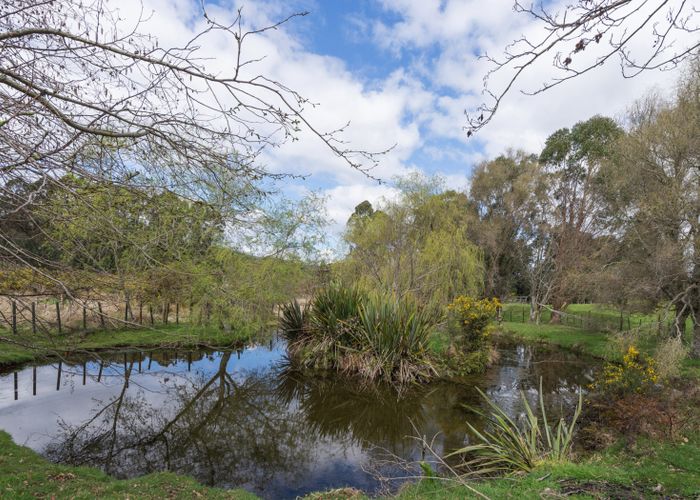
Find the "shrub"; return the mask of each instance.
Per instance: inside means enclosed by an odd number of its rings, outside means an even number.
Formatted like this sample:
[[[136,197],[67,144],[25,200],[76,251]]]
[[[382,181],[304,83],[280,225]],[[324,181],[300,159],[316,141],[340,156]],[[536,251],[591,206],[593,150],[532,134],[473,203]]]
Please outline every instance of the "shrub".
[[[428,357],[427,348],[432,329],[436,322],[436,318],[425,310],[421,310],[414,301],[406,298],[398,298],[392,295],[377,294],[371,296],[360,307],[358,337],[355,347],[365,355],[372,359],[371,363],[376,371],[370,378],[380,377],[404,383],[419,378],[428,378],[434,371]]]
[[[590,387],[601,394],[618,397],[630,392],[644,392],[651,388],[659,379],[656,369],[656,363],[654,359],[648,356],[641,354],[635,346],[630,346],[623,358],[622,364],[608,363],[603,369],[602,373]]]
[[[284,339],[290,344],[296,342],[304,336],[308,330],[306,323],[308,314],[308,304],[301,306],[296,299],[292,302],[281,307],[280,327]]]
[[[457,338],[462,345],[469,351],[474,351],[479,349],[483,346],[488,335],[488,326],[490,322],[495,316],[501,304],[497,298],[489,299],[482,299],[478,300],[467,296],[458,296],[454,300],[448,307],[448,311],[450,315],[450,326],[453,338]]]
[[[289,341],[289,354],[304,368],[331,369],[359,375],[367,379],[380,379],[402,383],[418,379],[426,379],[436,373],[431,363],[428,351],[428,343],[432,329],[439,319],[420,307],[412,300],[388,294],[368,295],[355,287],[345,288],[337,283],[318,291],[309,306],[308,311],[302,310],[298,304],[293,303],[284,307],[281,324],[285,338]]]
[[[656,361],[656,371],[660,380],[667,380],[679,376],[683,360],[688,356],[688,349],[684,344],[681,338],[673,337],[661,342],[656,349],[654,358]]]
[[[348,322],[352,323],[358,315],[362,302],[366,299],[366,295],[357,287],[346,287],[338,283],[333,283],[327,287],[320,289],[313,298],[309,323],[314,333],[330,337],[335,340],[351,341],[351,331],[348,327]],[[346,337],[341,339],[338,337]]]
[[[572,419],[567,423],[562,416],[554,426],[548,421],[543,398],[542,383],[540,378],[539,397],[539,407],[541,418],[536,415],[521,390],[521,396],[526,414],[524,425],[520,426],[502,409],[479,389],[477,389],[492,411],[487,415],[479,410],[471,408],[476,413],[487,419],[487,430],[480,432],[468,423],[468,427],[478,442],[457,450],[448,455],[466,455],[462,466],[473,474],[487,474],[517,471],[529,471],[542,462],[562,462],[570,458],[576,423],[582,409],[582,396],[579,392],[579,400]]]
[[[446,357],[443,361],[445,369],[450,373],[460,376],[481,372],[488,366],[490,358],[490,346],[488,339],[490,331],[489,324],[496,314],[500,305],[499,299],[483,299],[479,300],[465,296],[459,296],[447,306],[448,314],[448,328],[451,344]]]

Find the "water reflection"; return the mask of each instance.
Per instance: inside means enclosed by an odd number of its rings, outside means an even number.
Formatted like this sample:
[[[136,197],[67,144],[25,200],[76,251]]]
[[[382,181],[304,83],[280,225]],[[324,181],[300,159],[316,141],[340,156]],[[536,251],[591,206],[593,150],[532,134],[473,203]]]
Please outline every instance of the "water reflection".
[[[542,377],[550,408],[566,410],[573,404],[578,386],[584,384],[591,368],[575,356],[522,346],[503,346],[501,361],[484,375],[455,383],[438,383],[413,388],[398,395],[391,387],[379,386],[371,389],[338,378],[305,378],[284,360],[284,345],[274,344],[233,352],[176,352],[124,353],[39,366],[0,376],[0,427],[11,433],[16,441],[27,444],[56,462],[99,466],[116,477],[129,477],[167,469],[192,476],[205,484],[227,487],[242,487],[268,498],[286,498],[329,487],[352,486],[373,492],[382,485],[368,470],[379,468],[382,475],[390,477],[404,474],[382,460],[386,452],[410,461],[421,459],[423,451],[411,437],[417,433],[430,437],[438,435],[434,445],[440,453],[464,445],[466,420],[479,424],[463,404],[480,404],[474,385],[482,387],[514,416],[523,410],[518,391],[522,388],[534,402],[538,380]]]

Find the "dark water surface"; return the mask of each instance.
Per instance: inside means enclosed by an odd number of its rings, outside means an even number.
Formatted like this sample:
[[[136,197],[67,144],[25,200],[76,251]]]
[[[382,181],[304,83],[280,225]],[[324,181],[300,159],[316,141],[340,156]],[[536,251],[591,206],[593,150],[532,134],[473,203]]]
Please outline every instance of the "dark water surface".
[[[0,373],[0,428],[9,432],[17,443],[27,445],[53,461],[99,467],[116,477],[126,478],[164,470],[190,475],[205,484],[227,488],[241,487],[267,498],[290,498],[317,490],[350,486],[374,493],[397,487],[401,479],[416,473],[396,465],[396,457],[411,463],[422,459],[424,451],[412,435],[435,436],[435,451],[443,453],[467,443],[466,422],[479,426],[477,418],[462,405],[484,406],[473,386],[481,387],[514,417],[521,413],[520,390],[534,403],[540,376],[553,417],[575,405],[578,387],[587,384],[594,364],[570,353],[522,345],[500,346],[501,359],[484,374],[458,383],[440,382],[404,391],[399,397],[391,387],[363,388],[344,379],[304,377],[287,366],[283,344],[252,345],[242,351],[173,351],[121,352],[26,367],[17,372]]]

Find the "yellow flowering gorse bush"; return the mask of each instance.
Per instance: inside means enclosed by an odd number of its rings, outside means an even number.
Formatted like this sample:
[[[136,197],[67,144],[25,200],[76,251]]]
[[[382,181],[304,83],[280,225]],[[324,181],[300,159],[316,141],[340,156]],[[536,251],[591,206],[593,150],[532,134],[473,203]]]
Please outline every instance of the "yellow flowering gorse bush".
[[[651,388],[655,384],[660,380],[656,368],[656,361],[651,357],[642,355],[636,347],[632,345],[625,354],[621,365],[618,364],[608,363],[604,368],[601,375],[591,388],[600,392],[619,395],[629,392],[635,392],[640,393]]]
[[[458,296],[448,306],[448,310],[454,319],[458,326],[459,331],[467,343],[474,344],[480,344],[487,333],[487,327],[492,318],[494,318],[501,305],[500,301],[496,298],[490,299],[477,299],[467,296]]]

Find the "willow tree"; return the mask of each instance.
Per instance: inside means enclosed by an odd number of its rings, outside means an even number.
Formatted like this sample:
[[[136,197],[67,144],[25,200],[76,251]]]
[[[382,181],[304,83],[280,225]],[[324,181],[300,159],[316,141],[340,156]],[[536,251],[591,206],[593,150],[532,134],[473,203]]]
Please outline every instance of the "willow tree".
[[[410,294],[424,304],[436,307],[446,304],[458,294],[481,294],[483,279],[483,268],[481,252],[468,236],[473,220],[466,195],[450,190],[444,191],[441,179],[415,175],[397,180],[397,186],[401,191],[397,201],[385,201],[376,211],[366,201],[359,205],[348,223],[345,235],[350,251],[340,268],[347,280],[358,281],[367,287],[391,292],[401,296]]]

